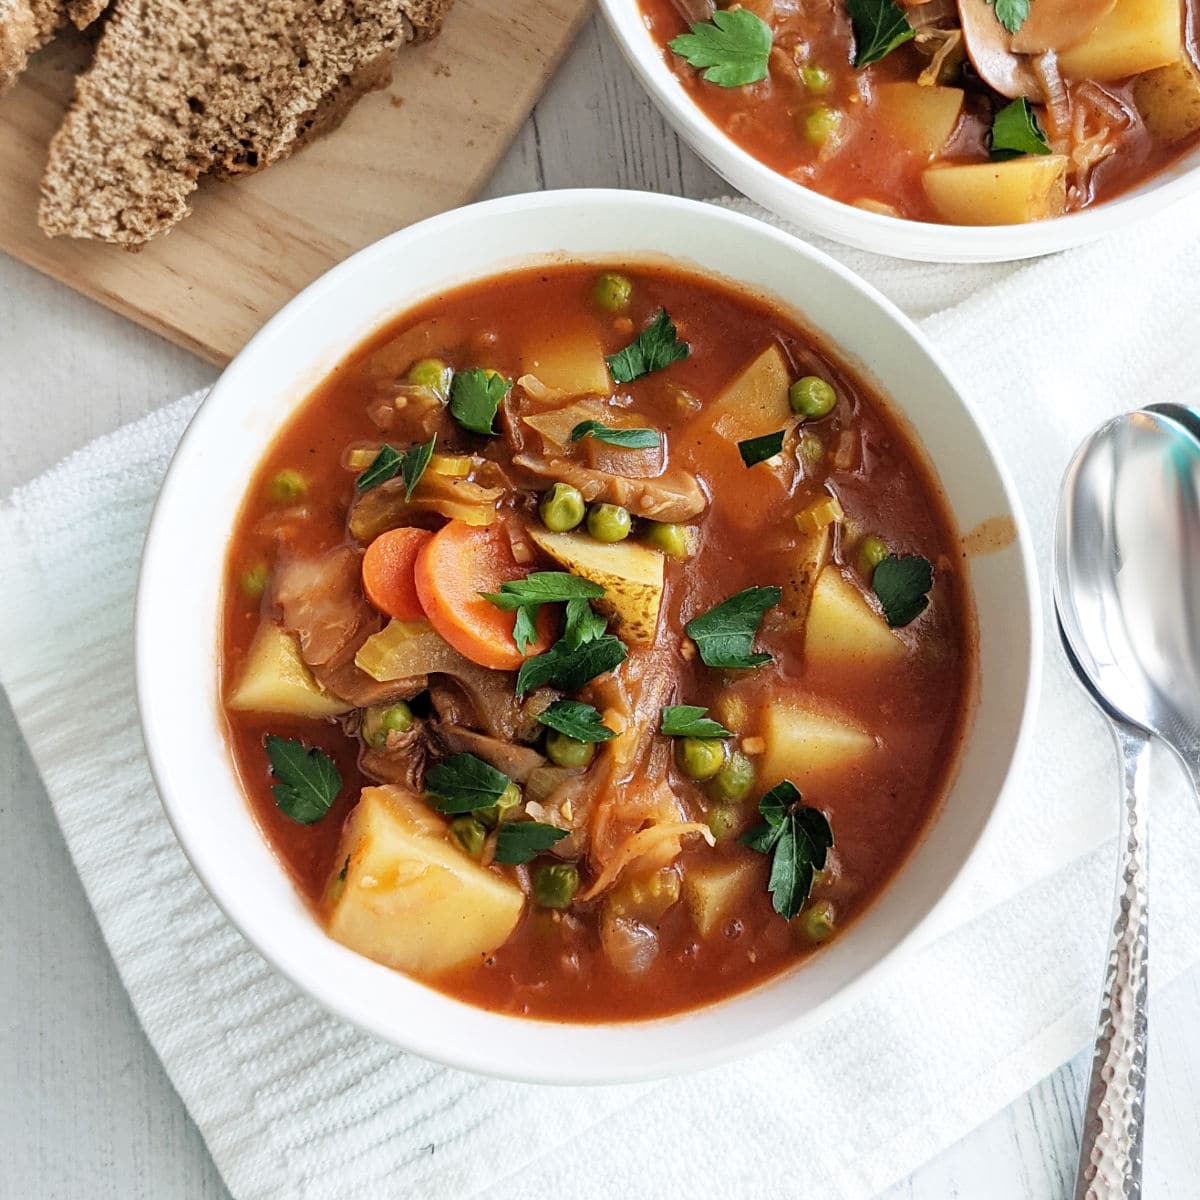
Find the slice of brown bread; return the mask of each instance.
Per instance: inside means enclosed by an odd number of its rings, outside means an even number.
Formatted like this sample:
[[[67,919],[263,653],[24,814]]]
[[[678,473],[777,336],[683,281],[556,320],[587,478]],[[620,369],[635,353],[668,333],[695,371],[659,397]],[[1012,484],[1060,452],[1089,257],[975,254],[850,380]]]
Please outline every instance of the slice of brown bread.
[[[0,94],[7,90],[25,68],[29,57],[48,43],[69,19],[81,30],[94,22],[107,6],[107,0],[0,0]]]
[[[77,81],[75,99],[52,143],[43,183],[39,220],[44,232],[136,246],[165,231],[187,214],[189,197],[205,173],[227,177],[263,168],[337,124],[362,93],[387,83],[394,54],[407,42],[435,34],[452,0],[116,0],[90,69]]]

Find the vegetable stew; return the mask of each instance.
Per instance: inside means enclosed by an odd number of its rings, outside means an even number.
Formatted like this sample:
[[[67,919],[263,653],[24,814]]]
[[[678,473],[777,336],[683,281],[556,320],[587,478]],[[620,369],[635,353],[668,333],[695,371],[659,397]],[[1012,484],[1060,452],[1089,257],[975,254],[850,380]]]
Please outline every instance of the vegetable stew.
[[[1196,0],[771,0],[640,0],[646,24],[688,93],[707,116],[748,153],[797,182],[842,202],[906,219],[968,225],[1016,224],[1049,218],[1099,203],[1143,182],[1193,147],[1200,136],[1200,75],[1194,63]]]
[[[478,282],[424,302],[353,352],[291,417],[251,482],[228,550],[221,671],[228,737],[243,787],[264,834],[331,937],[472,1004],[531,1017],[591,1021],[652,1017],[705,1004],[766,980],[834,938],[880,893],[921,835],[950,783],[970,716],[976,646],[965,562],[937,485],[918,450],[879,397],[791,317],[728,285],[666,267],[557,265]]]

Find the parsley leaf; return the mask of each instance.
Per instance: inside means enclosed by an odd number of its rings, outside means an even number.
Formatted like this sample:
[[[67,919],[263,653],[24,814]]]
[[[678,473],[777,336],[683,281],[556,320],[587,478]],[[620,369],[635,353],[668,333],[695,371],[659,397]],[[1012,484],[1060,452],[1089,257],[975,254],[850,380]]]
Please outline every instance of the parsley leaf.
[[[300,824],[309,825],[325,816],[341,789],[341,776],[331,758],[319,748],[308,749],[299,741],[268,734],[264,742],[272,777],[278,781],[271,789],[278,808],[287,816]]]
[[[766,77],[770,50],[772,45],[772,30],[766,22],[745,8],[715,12],[710,22],[697,22],[690,25],[691,33],[678,35],[668,43],[670,49],[696,68],[703,68],[703,79],[723,87],[735,87],[760,81]]]
[[[766,611],[779,603],[782,593],[778,586],[748,588],[734,595],[686,624],[685,631],[696,644],[703,662],[710,667],[745,669],[756,667],[772,660],[769,654],[752,652],[754,637]]]
[[[716,721],[705,716],[707,709],[701,706],[679,705],[663,707],[661,711],[660,733],[670,736],[706,738],[722,738],[733,737],[732,733]]]
[[[567,572],[553,571],[531,572],[524,578],[501,583],[499,593],[480,593],[490,602],[505,611],[513,611],[526,606],[567,601],[578,598],[588,599],[602,597],[606,592],[602,586]]]
[[[991,142],[991,160],[1003,161],[1026,154],[1046,155],[1051,153],[1051,149],[1027,99],[1023,95],[996,112],[993,122]]]
[[[575,425],[570,434],[570,442],[577,442],[588,437],[607,444],[625,448],[658,448],[661,436],[655,431],[647,428],[613,428],[595,420],[587,420]]]
[[[528,647],[537,638],[536,621],[540,606],[536,605],[517,608],[512,634],[513,640],[519,652],[523,655],[527,655]]]
[[[471,432],[486,436],[495,436],[494,419],[500,404],[512,386],[512,382],[497,374],[477,368],[455,373],[451,382],[449,407],[452,415],[461,427]]]
[[[558,699],[536,717],[539,723],[577,740],[590,743],[601,743],[618,735],[602,723],[599,711],[593,706],[582,702]]]
[[[539,853],[548,849],[567,835],[568,831],[551,825],[534,821],[504,822],[498,829],[494,862],[511,865],[527,863]]]
[[[802,796],[792,783],[784,780],[760,799],[759,810],[765,822],[740,837],[739,841],[758,853],[773,854],[768,886],[775,912],[789,920],[798,915],[811,892],[816,871],[824,869],[834,839],[827,817],[818,809],[801,805]]]
[[[426,791],[437,799],[438,812],[450,814],[460,814],[490,807],[496,804],[511,782],[509,777],[471,753],[459,753],[449,757],[429,770],[426,777]]]
[[[1017,33],[1029,16],[1030,6],[1030,0],[988,0],[994,9],[997,18],[1009,33]]]
[[[737,443],[738,450],[747,469],[780,453],[782,449],[785,433],[784,429],[780,431],[755,438],[744,440]]]
[[[913,621],[928,605],[927,593],[932,586],[933,578],[932,565],[924,557],[913,555],[902,556],[890,555],[875,567],[872,577],[873,590],[880,601],[889,627],[901,627]]]
[[[627,650],[619,638],[609,634],[602,634],[572,648],[565,637],[554,644],[548,651],[523,663],[518,673],[515,692],[519,697],[534,688],[548,683],[566,692],[576,691],[597,676],[615,669],[627,656]]]
[[[409,502],[416,487],[430,462],[436,443],[436,432],[428,442],[399,453],[389,445],[383,445],[373,461],[356,479],[356,488],[361,493],[389,480],[400,472],[405,486],[405,503]]]
[[[384,444],[370,464],[356,478],[356,489],[360,493],[370,489],[394,477],[399,471],[403,456],[390,445]]]
[[[607,628],[607,618],[593,610],[587,599],[572,599],[567,602],[566,619],[562,640],[571,651],[577,650],[586,643],[597,639],[605,633]]]
[[[893,0],[846,0],[846,7],[851,20],[855,42],[853,65],[860,69],[878,61],[915,36],[915,31],[909,22],[903,9]]]
[[[690,346],[677,337],[677,331],[665,309],[660,309],[653,322],[639,333],[632,343],[617,353],[606,358],[613,379],[619,383],[631,382],[649,373],[666,368],[674,362],[690,356]]]

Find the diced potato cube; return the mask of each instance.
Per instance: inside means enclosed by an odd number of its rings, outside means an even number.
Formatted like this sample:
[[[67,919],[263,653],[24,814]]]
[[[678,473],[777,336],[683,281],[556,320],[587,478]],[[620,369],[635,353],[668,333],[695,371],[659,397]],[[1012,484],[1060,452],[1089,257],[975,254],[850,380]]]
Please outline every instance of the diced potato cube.
[[[1195,133],[1200,127],[1200,74],[1186,56],[1175,63],[1139,75],[1133,83],[1133,97],[1148,131],[1155,137],[1168,142],[1181,140]]]
[[[842,665],[855,663],[878,666],[900,661],[906,654],[906,647],[887,625],[883,617],[871,607],[861,592],[833,565],[822,570],[813,589],[805,629],[805,657],[810,665]]]
[[[795,515],[795,524],[803,534],[816,534],[843,520],[845,515],[842,506],[836,497],[826,494],[814,499]]]
[[[1065,182],[1067,159],[1061,155],[1025,156],[1001,162],[939,164],[925,169],[922,178],[925,192],[939,219],[950,224],[979,226],[1021,224],[1060,215],[1065,209]]]
[[[264,621],[255,635],[237,683],[225,702],[230,709],[311,718],[323,718],[348,712],[353,706],[323,690],[302,658],[297,638],[276,624]]]
[[[877,92],[881,112],[899,138],[917,154],[927,157],[940,153],[953,134],[961,115],[964,99],[964,92],[958,88],[922,85],[915,82],[895,82],[878,85]]]
[[[791,380],[788,365],[779,346],[773,343],[755,357],[722,391],[708,407],[706,413],[716,433],[734,443],[776,432],[792,418],[788,394]]]
[[[602,543],[578,532],[555,533],[540,529],[530,529],[530,536],[542,550],[571,572],[605,588],[605,597],[594,601],[595,607],[616,622],[618,634],[629,644],[650,644],[656,633],[664,588],[665,560],[663,555],[637,542]]]
[[[750,891],[762,873],[761,864],[740,854],[737,858],[724,858],[687,867],[683,887],[684,900],[698,933],[706,939],[719,932],[732,911]]]
[[[477,959],[501,946],[511,935],[525,907],[522,891],[494,869],[485,868],[467,856],[449,836],[447,823],[414,795],[398,787],[365,788],[344,829],[337,857],[338,869],[329,885],[328,931],[333,938],[357,952],[391,967],[423,975],[443,971]]]
[[[534,344],[525,346],[521,361],[521,374],[532,374],[547,387],[561,391],[565,396],[608,395],[612,387],[606,362],[596,329],[589,325],[573,325],[565,323],[542,335]]]
[[[783,583],[783,593],[780,610],[788,627],[795,631],[804,627],[816,582],[827,562],[832,540],[832,524],[826,524],[819,529],[803,536],[795,551],[789,558],[787,573]]]
[[[869,733],[843,718],[824,711],[781,700],[774,700],[767,707],[764,714],[762,735],[766,744],[759,779],[762,788],[767,789],[786,779],[794,783],[801,792],[831,780],[848,765],[861,761],[876,752],[876,742]]]
[[[1104,82],[1123,78],[1177,62],[1183,54],[1183,24],[1181,0],[1118,0],[1111,11],[1095,25],[1090,35],[1082,42],[1059,55],[1059,68],[1066,79]]]

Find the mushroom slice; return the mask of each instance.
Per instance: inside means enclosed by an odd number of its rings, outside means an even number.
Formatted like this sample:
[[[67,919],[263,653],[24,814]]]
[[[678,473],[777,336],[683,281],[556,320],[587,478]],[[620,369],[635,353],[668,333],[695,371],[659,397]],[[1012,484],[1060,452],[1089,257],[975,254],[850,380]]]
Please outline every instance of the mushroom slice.
[[[959,15],[967,53],[979,77],[997,92],[1012,99],[1023,96],[1040,103],[1041,89],[1027,57],[1013,51],[1011,36],[997,18],[989,0],[958,0]]]

